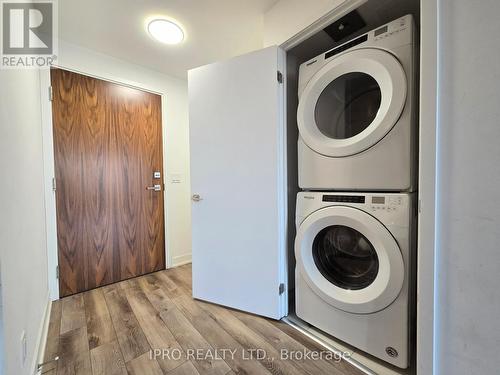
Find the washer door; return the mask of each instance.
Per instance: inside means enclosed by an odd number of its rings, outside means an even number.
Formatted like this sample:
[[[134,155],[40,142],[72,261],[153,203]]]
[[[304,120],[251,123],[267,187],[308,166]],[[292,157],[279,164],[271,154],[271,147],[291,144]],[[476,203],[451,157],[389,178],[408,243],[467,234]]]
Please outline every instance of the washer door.
[[[298,270],[312,290],[330,305],[348,312],[361,314],[377,312],[389,306],[396,298],[401,290],[404,279],[404,264],[401,252],[397,243],[385,226],[369,214],[355,208],[340,206],[332,206],[317,211],[306,218],[299,228],[295,243],[295,252]]]
[[[405,73],[399,61],[391,54],[379,49],[367,48],[348,52],[333,59],[319,70],[311,79],[304,89],[299,101],[297,116],[299,131],[304,142],[315,151],[328,157],[343,157],[359,153],[371,147],[383,138],[393,127],[399,118],[406,102],[407,86]]]

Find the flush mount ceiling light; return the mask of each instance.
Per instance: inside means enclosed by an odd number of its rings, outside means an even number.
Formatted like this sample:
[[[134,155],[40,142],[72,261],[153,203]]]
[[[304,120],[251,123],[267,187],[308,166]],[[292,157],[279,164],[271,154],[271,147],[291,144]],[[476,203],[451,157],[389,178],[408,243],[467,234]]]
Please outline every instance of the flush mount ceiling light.
[[[177,24],[170,20],[165,19],[161,18],[156,18],[147,22],[147,30],[150,35],[156,40],[163,43],[168,44],[178,44],[184,40],[184,33],[181,27]]]

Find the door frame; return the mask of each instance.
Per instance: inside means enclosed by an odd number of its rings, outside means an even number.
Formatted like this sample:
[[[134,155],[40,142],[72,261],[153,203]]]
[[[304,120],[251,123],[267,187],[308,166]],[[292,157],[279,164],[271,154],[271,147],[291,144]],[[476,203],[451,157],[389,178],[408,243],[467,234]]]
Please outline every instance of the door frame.
[[[416,367],[417,375],[432,374],[437,373],[437,350],[439,323],[438,319],[439,297],[437,293],[438,287],[438,276],[436,270],[438,265],[439,253],[438,241],[439,233],[438,188],[439,180],[437,164],[439,148],[439,71],[440,67],[439,48],[439,4],[434,0],[420,0],[420,47],[419,66],[420,72],[419,89],[419,180],[418,203],[417,286],[417,294]],[[366,2],[368,0],[343,0],[329,12],[325,14],[319,19],[280,45],[286,52],[323,28]]]
[[[42,69],[40,73],[41,121],[42,125],[44,191],[45,205],[46,227],[47,269],[49,294],[52,301],[59,299],[59,281],[57,273],[58,265],[57,220],[55,192],[52,179],[55,175],[55,163],[53,141],[52,102],[50,98],[50,89],[51,84],[50,69]],[[86,72],[62,65],[52,65],[53,68],[65,70],[97,79],[154,94],[160,96],[162,113],[161,119],[163,168],[162,172],[165,180],[167,175],[166,130],[166,115],[163,110],[163,103],[165,103],[165,94],[144,85],[111,75],[102,76],[91,72]],[[171,243],[167,210],[168,210],[168,191],[166,187],[163,191],[164,197],[164,212],[165,268],[171,268],[172,262],[170,248]]]

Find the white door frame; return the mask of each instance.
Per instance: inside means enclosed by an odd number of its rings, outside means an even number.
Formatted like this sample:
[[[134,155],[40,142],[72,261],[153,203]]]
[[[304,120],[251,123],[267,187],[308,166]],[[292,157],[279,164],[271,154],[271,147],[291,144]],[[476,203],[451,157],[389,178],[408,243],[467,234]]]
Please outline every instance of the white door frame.
[[[438,117],[438,86],[439,55],[438,1],[432,0],[421,0],[420,53],[419,137],[419,185],[418,202],[419,206],[418,225],[417,300],[417,375],[432,374],[436,373],[437,331],[437,307],[435,303],[437,295],[436,286],[437,282],[436,265],[437,253],[439,252],[437,238],[437,224],[438,207],[436,203],[438,191],[436,187],[438,179],[437,171],[438,153],[438,134],[439,130]]]
[[[45,209],[46,221],[46,236],[48,283],[50,298],[53,301],[59,299],[59,281],[57,276],[58,260],[57,234],[56,215],[56,202],[53,181],[55,174],[55,165],[53,141],[52,104],[49,98],[49,87],[51,86],[50,69],[42,69],[40,74],[41,115],[42,123],[43,152],[44,184]],[[72,68],[59,65],[54,65],[53,67],[77,73],[83,75],[128,87],[152,93],[161,96],[162,110],[162,142],[163,168],[164,182],[167,175],[167,168],[166,137],[165,133],[166,115],[163,110],[163,103],[165,102],[164,93],[159,92],[138,83],[110,75],[102,76],[89,72],[83,72]],[[167,212],[168,200],[168,190],[164,188],[164,215],[165,247],[165,267],[169,268],[172,263],[170,248],[171,243]]]
[[[438,212],[436,203],[437,195],[436,184],[438,180],[437,174],[438,120],[438,43],[438,2],[434,0],[420,0],[420,78],[419,113],[419,184],[418,201],[419,207],[418,224],[417,321],[417,355],[416,366],[418,375],[434,374],[436,363],[436,308],[436,256],[438,252],[436,237],[438,234],[436,229]],[[363,4],[367,0],[346,0],[302,31],[283,43],[281,47],[287,51],[322,29],[329,24]]]

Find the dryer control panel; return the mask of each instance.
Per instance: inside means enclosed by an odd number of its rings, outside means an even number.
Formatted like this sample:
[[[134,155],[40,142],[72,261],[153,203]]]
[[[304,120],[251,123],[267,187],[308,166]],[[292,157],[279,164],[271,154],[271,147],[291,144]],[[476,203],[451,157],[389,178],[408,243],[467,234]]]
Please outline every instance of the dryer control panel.
[[[379,27],[369,32],[359,36],[329,50],[301,64],[299,68],[299,88],[298,92],[300,97],[306,85],[313,76],[326,64],[336,57],[353,50],[363,48],[377,48],[385,50],[393,50],[399,47],[414,43],[414,33],[413,16],[409,14]]]
[[[407,30],[411,22],[411,18],[406,16],[398,19],[377,29],[373,31],[373,40],[378,41],[390,37],[395,36]]]

